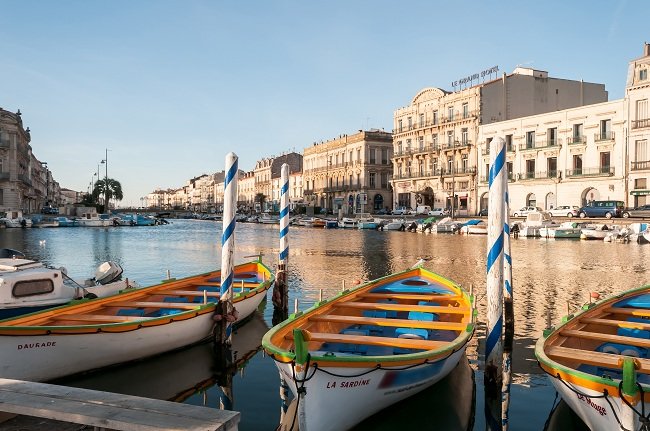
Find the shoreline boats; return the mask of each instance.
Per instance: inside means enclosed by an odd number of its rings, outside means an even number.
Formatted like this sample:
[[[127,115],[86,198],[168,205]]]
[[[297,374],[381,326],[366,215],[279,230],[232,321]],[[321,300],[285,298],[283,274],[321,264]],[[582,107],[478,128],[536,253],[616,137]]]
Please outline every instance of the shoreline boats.
[[[141,287],[128,279],[122,280],[123,268],[118,264],[111,261],[105,262],[98,266],[94,277],[89,279],[73,279],[68,276],[65,268],[48,267],[42,263],[25,258],[23,254],[15,250],[4,249],[0,251],[0,294],[0,320],[67,304],[76,299],[106,297],[127,289]]]
[[[24,217],[22,211],[9,211],[5,212],[0,212],[0,224],[7,228],[28,228],[32,227],[32,221],[30,218]]]
[[[560,224],[553,221],[550,214],[544,211],[531,211],[526,216],[525,222],[519,224],[519,236],[526,237],[541,237],[541,228],[551,228],[558,227]]]
[[[586,240],[604,240],[605,237],[614,232],[619,230],[619,226],[613,225],[601,224],[603,225],[590,225],[582,228],[580,238]]]
[[[454,220],[450,217],[446,217],[431,226],[431,233],[456,233],[460,227],[462,223]]]
[[[469,235],[472,234],[487,235],[487,224],[482,220],[477,219],[473,219],[466,222],[460,228],[460,233]]]
[[[216,303],[220,296],[220,270],[176,280],[168,280],[160,284],[112,296],[60,307],[6,320],[0,322],[0,350],[4,353],[0,366],[0,377],[24,380],[43,381],[156,355],[200,342],[209,338],[213,332]],[[233,274],[233,304],[239,316],[238,321],[242,322],[258,308],[274,280],[269,270],[260,260],[235,266]]]
[[[342,217],[342,218],[338,223],[338,227],[341,228],[345,228],[343,229],[349,228],[353,229],[357,228],[357,219],[349,217]]]
[[[650,361],[648,357],[650,345],[650,284],[641,288],[630,290],[583,308],[582,312],[563,318],[564,323],[555,329],[548,330],[537,342],[535,351],[540,367],[547,373],[552,384],[564,400],[592,431],[603,431],[623,429],[636,430],[646,421],[637,415],[650,409]]]
[[[571,221],[561,223],[558,227],[545,226],[540,228],[540,236],[543,238],[566,239],[579,239],[581,235],[582,228],[585,227],[585,224]]]
[[[417,267],[370,282],[351,290],[345,290],[332,299],[319,302],[304,312],[295,314],[269,331],[264,337],[262,344],[267,354],[271,357],[298,401],[298,429],[317,431],[348,429],[365,418],[436,383],[447,375],[458,363],[474,330],[475,317],[472,297],[451,281],[420,267]]]

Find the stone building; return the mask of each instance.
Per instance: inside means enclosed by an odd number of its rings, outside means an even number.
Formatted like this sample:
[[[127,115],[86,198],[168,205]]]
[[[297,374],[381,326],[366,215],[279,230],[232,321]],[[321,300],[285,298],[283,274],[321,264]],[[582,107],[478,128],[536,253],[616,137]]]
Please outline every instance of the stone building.
[[[340,209],[346,214],[361,212],[373,212],[383,208],[392,206],[392,196],[389,183],[392,172],[391,160],[393,151],[392,137],[390,133],[373,129],[368,131],[359,130],[359,132],[351,135],[342,135],[337,138],[305,148],[303,152],[303,190],[306,204],[323,208],[336,213]]]
[[[625,98],[603,103],[599,103],[506,121],[483,125],[479,129],[479,150],[480,154],[478,191],[480,198],[480,208],[487,207],[488,188],[487,177],[489,170],[489,148],[491,140],[498,135],[506,140],[506,168],[509,179],[509,191],[512,211],[524,206],[538,206],[544,209],[549,209],[559,205],[571,205],[582,206],[593,200],[622,200],[628,206],[644,205],[650,192],[647,185],[647,178],[650,173],[650,161],[646,148],[650,127],[647,108],[647,101],[650,94],[650,82],[647,77],[647,71],[650,67],[650,49],[646,43],[644,50],[644,56],[630,63]]]
[[[54,179],[46,163],[39,161],[33,153],[30,143],[31,139],[29,128],[24,129],[20,111],[13,113],[0,108],[0,211],[21,211],[25,214],[39,212],[42,207],[50,205],[56,207],[62,204],[61,189],[58,183]]]
[[[451,92],[436,88],[425,88],[416,94],[408,106],[397,109],[394,113],[393,143],[394,147],[392,184],[394,196],[393,206],[414,207],[421,204],[433,207],[453,207],[456,213],[468,215],[478,211],[477,173],[478,157],[477,144],[480,125],[578,106],[608,101],[604,85],[554,78],[544,71],[518,67],[512,74],[504,74],[499,78],[465,88],[455,83],[458,88]],[[497,74],[494,67],[486,72]],[[466,80],[471,85],[476,78]]]

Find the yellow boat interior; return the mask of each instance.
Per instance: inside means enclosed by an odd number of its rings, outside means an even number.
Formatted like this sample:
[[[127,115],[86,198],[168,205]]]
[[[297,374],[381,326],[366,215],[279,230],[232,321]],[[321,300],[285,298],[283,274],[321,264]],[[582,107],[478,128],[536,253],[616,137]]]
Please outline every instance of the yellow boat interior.
[[[399,355],[439,349],[447,346],[468,330],[468,326],[473,322],[472,299],[451,281],[421,268],[412,270],[380,279],[319,304],[278,328],[271,336],[270,342],[278,348],[287,351],[294,350],[293,329],[301,329],[310,352],[315,355],[336,356],[384,356]]]
[[[5,330],[9,327],[60,327],[111,324],[134,322],[142,323],[151,320],[157,321],[165,317],[179,319],[181,313],[195,309],[197,313],[182,316],[188,318],[211,311],[221,295],[220,270],[178,280],[171,279],[160,284],[140,289],[124,291],[116,295],[105,298],[83,301],[77,304],[65,306],[1,321],[0,328]],[[235,266],[233,274],[233,303],[269,289],[274,278],[266,266],[255,262]]]

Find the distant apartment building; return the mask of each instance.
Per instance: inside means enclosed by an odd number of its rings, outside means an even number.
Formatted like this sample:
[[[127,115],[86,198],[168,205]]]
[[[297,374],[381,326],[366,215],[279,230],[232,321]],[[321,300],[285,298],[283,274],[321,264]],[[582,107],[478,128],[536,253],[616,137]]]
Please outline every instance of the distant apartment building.
[[[280,208],[281,190],[282,186],[281,181],[281,171],[282,165],[287,164],[289,168],[289,180],[290,184],[289,191],[290,206],[292,209],[298,203],[302,201],[302,184],[303,154],[292,152],[275,157],[272,162],[271,167],[271,192],[269,206],[274,211],[278,212]],[[298,197],[297,193],[301,193]]]
[[[500,78],[450,92],[437,88],[425,88],[416,94],[409,105],[394,111],[393,150],[393,171],[392,184],[394,196],[393,207],[427,205],[434,207],[453,207],[458,214],[474,214],[479,209],[478,192],[478,173],[479,154],[477,146],[480,125],[579,106],[608,101],[604,85],[554,78],[544,71],[518,67],[512,74],[504,74]]]
[[[646,148],[650,127],[647,108],[647,101],[650,94],[650,82],[646,76],[650,63],[650,53],[647,43],[644,49],[644,56],[630,63],[625,99],[588,105],[479,126],[479,208],[487,208],[490,147],[491,140],[498,135],[506,141],[506,170],[509,181],[509,192],[512,211],[524,206],[538,206],[544,209],[550,209],[559,205],[573,205],[582,206],[593,200],[620,200],[631,206],[645,204],[650,191],[647,182],[650,171],[650,160]]]
[[[254,209],[255,197],[256,192],[255,189],[255,171],[249,171],[244,173],[239,177],[238,186],[238,206],[243,209],[247,211],[251,211]],[[223,189],[223,185],[221,188]]]
[[[41,207],[50,205],[57,207],[62,204],[61,189],[58,183],[54,179],[45,162],[39,161],[32,152],[30,129],[24,129],[20,111],[13,113],[0,108],[0,211],[10,211],[20,210],[26,213],[40,212]]]
[[[650,149],[647,144],[650,140],[650,112],[648,108],[648,101],[650,94],[650,44],[645,43],[642,57],[634,60],[629,63],[626,86],[627,114],[628,134],[628,155],[630,162],[630,168],[628,182],[626,183],[630,206],[638,206],[650,204]]]
[[[373,212],[383,208],[392,206],[392,194],[389,187],[389,183],[393,167],[391,163],[393,153],[392,134],[380,130],[373,129],[369,131],[358,130],[360,132],[350,135],[342,135],[337,138],[305,148],[303,152],[303,191],[306,204],[323,208],[336,213],[340,209],[346,214],[361,212]]]

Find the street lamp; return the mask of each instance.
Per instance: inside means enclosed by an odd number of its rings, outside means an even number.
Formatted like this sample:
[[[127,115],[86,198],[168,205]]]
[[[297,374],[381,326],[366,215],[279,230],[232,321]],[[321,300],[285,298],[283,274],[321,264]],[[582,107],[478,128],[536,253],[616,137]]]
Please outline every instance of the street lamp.
[[[101,164],[105,164],[105,185],[104,183],[105,192],[104,190],[105,197],[104,201],[105,205],[105,210],[108,214],[109,206],[108,184],[108,177],[107,170],[108,162],[107,157],[109,149],[105,149],[105,159],[101,160]]]

